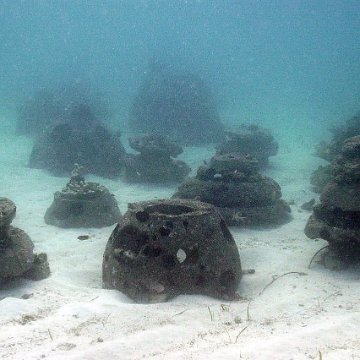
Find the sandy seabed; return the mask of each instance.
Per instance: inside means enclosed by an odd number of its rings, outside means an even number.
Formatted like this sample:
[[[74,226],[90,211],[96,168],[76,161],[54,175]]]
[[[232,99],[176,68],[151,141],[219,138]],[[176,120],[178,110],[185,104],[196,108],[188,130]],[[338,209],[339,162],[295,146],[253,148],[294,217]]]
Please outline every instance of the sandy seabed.
[[[4,131],[0,136],[0,195],[11,198],[17,205],[17,217],[12,224],[28,232],[35,245],[35,252],[47,252],[52,273],[48,279],[37,282],[17,280],[0,291],[0,359],[94,359],[98,360],[121,359],[259,359],[360,359],[360,271],[358,267],[336,272],[325,269],[315,261],[308,267],[311,258],[326,242],[306,239],[303,230],[310,213],[299,209],[302,203],[314,197],[309,182],[310,173],[321,161],[312,156],[310,147],[280,147],[279,155],[271,159],[271,167],[266,173],[281,184],[284,199],[293,201],[291,222],[279,228],[254,230],[230,228],[238,247],[244,269],[255,268],[255,275],[244,275],[239,288],[242,300],[230,303],[202,296],[180,296],[166,303],[144,305],[134,303],[119,291],[102,289],[101,270],[103,250],[114,226],[101,229],[61,229],[46,225],[43,216],[53,197],[53,193],[65,185],[68,179],[54,177],[41,170],[30,169],[26,167],[32,143],[27,138],[10,136]],[[122,212],[126,211],[127,203],[171,196],[175,188],[125,184],[119,180],[113,181],[90,176],[88,180],[99,181],[115,194]],[[213,154],[213,148],[188,148],[182,156],[194,169]],[[262,292],[265,286],[276,277],[290,272],[274,282]],[[90,239],[84,242],[77,239],[78,235],[89,235]]]

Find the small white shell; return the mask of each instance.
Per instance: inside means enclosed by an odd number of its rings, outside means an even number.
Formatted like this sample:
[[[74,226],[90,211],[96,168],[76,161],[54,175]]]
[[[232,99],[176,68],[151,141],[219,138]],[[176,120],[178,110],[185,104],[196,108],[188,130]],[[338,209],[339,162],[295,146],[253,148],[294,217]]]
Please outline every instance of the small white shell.
[[[180,248],[177,252],[176,256],[177,256],[178,261],[181,263],[185,261],[186,257],[187,257],[185,252],[184,250]]]

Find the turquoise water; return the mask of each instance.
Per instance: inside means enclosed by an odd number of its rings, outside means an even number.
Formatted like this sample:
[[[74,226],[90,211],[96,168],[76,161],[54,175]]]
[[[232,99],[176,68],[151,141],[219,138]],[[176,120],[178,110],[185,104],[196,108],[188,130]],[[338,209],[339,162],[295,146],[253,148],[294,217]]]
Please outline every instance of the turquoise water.
[[[20,279],[0,289],[0,358],[13,359],[215,359],[342,359],[359,358],[359,268],[342,271],[329,271],[315,260],[310,268],[309,261],[327,242],[307,239],[303,230],[311,213],[300,209],[303,203],[317,197],[308,181],[312,171],[325,161],[311,155],[317,142],[329,138],[329,127],[342,123],[360,110],[360,0],[188,0],[0,0],[0,196],[12,199],[18,207],[13,225],[22,229],[32,238],[36,252],[47,252],[52,276],[37,282]],[[279,182],[284,199],[291,204],[293,220],[281,227],[266,229],[230,228],[239,250],[243,269],[256,269],[255,274],[244,276],[239,287],[241,301],[229,303],[199,295],[183,295],[167,303],[143,305],[135,304],[119,291],[103,289],[101,273],[104,249],[115,225],[99,229],[63,229],[45,224],[43,216],[53,200],[54,193],[62,189],[69,180],[69,176],[57,177],[44,170],[27,167],[34,138],[15,135],[18,108],[38,91],[44,89],[56,90],[64,84],[89,84],[95,94],[101,93],[111,108],[108,125],[122,131],[121,141],[127,149],[129,111],[135,96],[148,70],[148,63],[156,59],[181,72],[198,74],[211,89],[222,122],[228,126],[254,122],[270,129],[279,145],[279,153],[270,159],[270,165],[263,173]],[[177,183],[169,186],[127,183],[119,179],[108,179],[88,174],[87,180],[101,183],[115,195],[122,213],[126,212],[128,203],[169,197],[176,191]],[[188,146],[179,157],[190,165],[192,173],[215,153],[214,145]],[[87,242],[78,239],[85,235],[89,237]]]
[[[116,127],[125,128],[130,104],[146,71],[149,60],[157,57],[176,67],[198,74],[209,84],[216,99],[224,123],[257,122],[273,129],[284,138],[292,135],[308,137],[321,136],[324,129],[351,116],[360,108],[360,43],[360,3],[356,0],[335,0],[217,1],[165,1],[161,0],[101,1],[1,0],[0,5],[0,76],[1,112],[12,111],[23,101],[40,88],[54,86],[65,81],[88,82],[108,96],[114,109],[114,122]]]

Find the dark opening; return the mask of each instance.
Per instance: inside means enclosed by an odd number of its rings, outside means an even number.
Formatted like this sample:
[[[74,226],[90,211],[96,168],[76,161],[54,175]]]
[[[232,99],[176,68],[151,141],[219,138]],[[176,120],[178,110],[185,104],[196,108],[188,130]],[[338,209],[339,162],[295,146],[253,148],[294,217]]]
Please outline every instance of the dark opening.
[[[141,222],[145,222],[149,220],[150,216],[148,212],[144,211],[140,211],[136,212],[135,216],[137,220]]]
[[[169,236],[170,232],[171,234],[171,229],[170,229],[166,227],[163,226],[159,228],[159,232],[161,236]]]
[[[175,260],[174,256],[170,255],[164,255],[162,258],[163,263],[163,267],[167,269],[169,269],[174,268],[176,264],[176,260]]]
[[[199,259],[199,251],[197,246],[195,246],[191,248],[186,252],[187,254],[187,261],[193,264],[197,263]]]
[[[157,257],[161,255],[162,251],[163,250],[159,247],[154,247],[149,245],[145,245],[145,246],[142,251],[142,254],[147,257]]]
[[[143,246],[147,244],[149,240],[148,234],[142,232],[136,227],[132,225],[127,225],[119,231],[113,244],[113,248],[121,248],[125,250],[131,250],[137,254]]]

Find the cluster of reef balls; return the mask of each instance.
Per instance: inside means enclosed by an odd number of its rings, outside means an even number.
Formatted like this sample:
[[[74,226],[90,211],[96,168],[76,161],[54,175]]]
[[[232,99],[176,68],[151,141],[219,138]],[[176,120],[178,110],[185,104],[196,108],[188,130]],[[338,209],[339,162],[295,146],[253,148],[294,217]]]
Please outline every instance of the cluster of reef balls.
[[[17,130],[19,134],[37,135],[29,162],[30,167],[46,169],[55,175],[72,175],[64,189],[55,193],[53,202],[45,213],[45,223],[60,227],[102,227],[118,223],[108,241],[103,258],[103,282],[105,287],[118,289],[137,302],[164,301],[180,294],[204,294],[228,300],[238,299],[237,290],[242,274],[240,258],[237,247],[227,226],[272,226],[282,224],[290,220],[290,206],[283,200],[279,183],[259,172],[268,165],[269,157],[277,154],[278,145],[269,131],[256,125],[242,125],[231,131],[225,131],[220,121],[215,104],[204,82],[194,74],[183,74],[153,64],[132,105],[129,126],[142,135],[129,138],[130,147],[138,153],[127,153],[121,143],[119,133],[112,132],[104,125],[108,112],[90,97],[77,95],[71,102],[68,91],[63,97],[44,92],[29,100],[20,111]],[[318,191],[322,191],[320,204],[316,205],[305,229],[306,235],[312,238],[321,237],[328,241],[332,250],[343,257],[352,257],[360,255],[360,136],[347,137],[360,134],[360,116],[356,115],[345,127],[336,129],[332,142],[319,146],[318,155],[333,163],[316,171],[311,180]],[[9,199],[0,198],[0,282],[19,276],[35,279],[45,278],[50,272],[45,254],[33,255],[33,244],[26,234],[10,225],[15,215],[15,206]],[[119,177],[128,182],[159,183],[181,183],[173,198],[130,204],[127,212],[121,216],[115,197],[101,184],[85,181],[85,172],[111,178]],[[187,178],[191,168],[184,162],[176,159],[183,151],[182,145],[216,143],[216,154],[204,165],[199,167],[195,178]]]
[[[128,181],[141,182],[181,182],[190,170],[186,164],[177,160],[171,159],[182,152],[181,148],[174,150],[175,145],[161,137],[171,136],[171,141],[175,141],[182,145],[217,142],[224,138],[224,131],[213,99],[205,83],[198,76],[173,70],[154,63],[150,68],[133,103],[129,119],[129,126],[136,132],[143,135],[142,139],[130,139],[130,146],[141,153],[138,155],[126,154],[120,139],[120,132],[113,132],[105,126],[111,112],[105,100],[89,87],[64,86],[58,89],[42,90],[26,101],[20,109],[17,121],[17,134],[37,136],[30,158],[29,167],[45,169],[57,176],[69,175],[75,163],[82,165],[86,172],[109,178],[124,176]],[[161,146],[165,146],[161,152]]]
[[[16,206],[12,201],[6,198],[0,198],[0,286],[6,282],[17,277],[22,277],[34,280],[40,280],[49,276],[50,272],[49,265],[47,261],[47,257],[45,253],[35,254],[33,252],[34,245],[29,236],[22,230],[12,226],[11,224],[16,214]]]
[[[280,186],[273,180],[260,174],[259,170],[267,165],[269,157],[277,153],[277,143],[267,130],[254,125],[240,127],[234,131],[225,132],[209,89],[199,77],[192,74],[181,73],[153,64],[132,104],[129,126],[140,135],[129,138],[129,145],[136,153],[127,153],[121,143],[119,133],[114,133],[105,126],[106,111],[97,109],[99,103],[86,96],[76,96],[72,102],[69,97],[50,92],[39,93],[22,107],[18,120],[18,134],[37,135],[30,157],[29,167],[45,169],[54,175],[71,175],[70,180],[63,190],[55,192],[53,202],[47,210],[44,217],[47,224],[63,228],[107,226],[118,223],[107,244],[103,259],[103,286],[119,289],[137,302],[163,301],[181,294],[203,294],[229,300],[238,299],[237,290],[242,274],[240,258],[237,247],[227,226],[277,225],[289,220],[290,207],[281,199]],[[169,199],[131,204],[125,215],[121,216],[115,197],[101,184],[84,181],[86,172],[112,178],[118,177],[128,182],[157,183],[183,183],[173,199]],[[216,154],[207,165],[200,167],[194,179],[186,179],[191,169],[185,162],[176,159],[183,151],[183,145],[217,143]]]
[[[259,173],[259,170],[267,165],[270,156],[277,155],[278,145],[269,131],[255,125],[242,125],[236,131],[226,132],[226,136],[216,148],[216,153],[208,163],[198,168],[196,176],[187,180],[179,186],[173,198],[194,199],[209,203],[215,206],[225,220],[228,225],[241,226],[259,226],[280,225],[290,220],[290,207],[281,197],[281,189],[277,182]]]
[[[182,152],[180,145],[218,143],[217,153],[241,153],[253,155],[259,162],[260,166],[266,165],[269,157],[277,153],[277,145],[270,133],[266,130],[254,125],[241,127],[234,131],[225,133],[224,128],[217,111],[216,103],[204,81],[199,77],[190,73],[181,72],[154,62],[149,69],[130,110],[129,123],[130,128],[143,135],[129,139],[130,146],[141,154],[127,154],[120,140],[120,132],[111,131],[106,125],[111,113],[109,105],[97,92],[88,86],[78,86],[71,84],[58,89],[42,90],[27,100],[20,110],[17,123],[17,134],[36,135],[35,142],[29,160],[29,167],[44,169],[57,176],[68,176],[76,163],[81,165],[86,172],[109,178],[122,177],[129,182],[155,182],[162,183],[183,181],[191,170],[186,164],[174,158]]]
[[[320,203],[314,207],[313,212],[305,228],[305,234],[311,238],[321,238],[328,241],[331,250],[344,259],[351,259],[358,258],[360,254],[360,135],[345,140],[340,151],[338,156],[334,158],[331,165],[332,175],[332,179],[324,188],[320,196]]]

